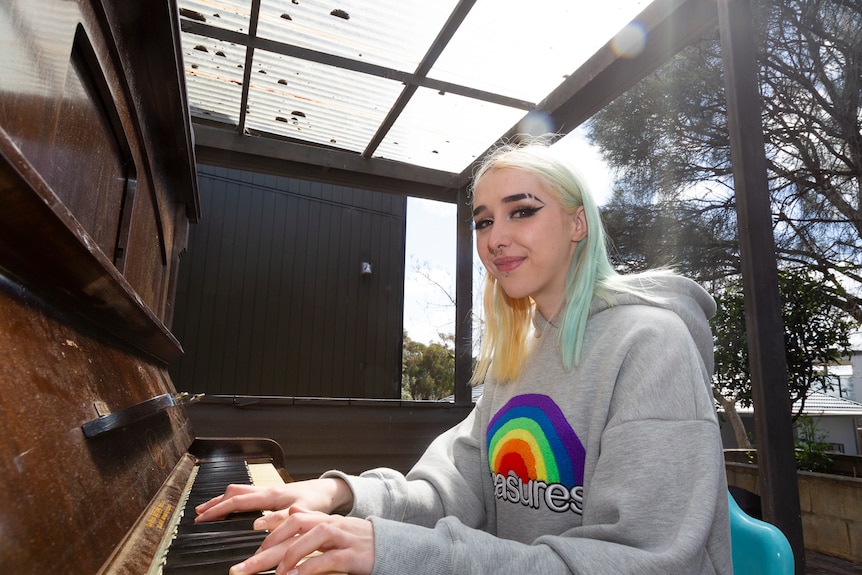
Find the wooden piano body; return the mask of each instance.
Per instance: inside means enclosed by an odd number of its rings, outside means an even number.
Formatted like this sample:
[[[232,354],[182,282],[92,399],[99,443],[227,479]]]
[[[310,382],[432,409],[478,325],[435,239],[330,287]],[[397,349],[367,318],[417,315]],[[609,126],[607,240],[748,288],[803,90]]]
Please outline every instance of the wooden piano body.
[[[0,435],[0,570],[4,573],[55,572],[93,574],[105,568],[175,469],[184,467],[194,435],[182,405],[164,408],[86,438],[83,425],[156,398],[174,399],[175,390],[166,367],[183,352],[170,330],[174,284],[189,225],[200,215],[190,119],[185,93],[175,0],[143,2],[103,0],[4,0],[0,5]],[[117,570],[133,573],[147,568],[130,562]]]

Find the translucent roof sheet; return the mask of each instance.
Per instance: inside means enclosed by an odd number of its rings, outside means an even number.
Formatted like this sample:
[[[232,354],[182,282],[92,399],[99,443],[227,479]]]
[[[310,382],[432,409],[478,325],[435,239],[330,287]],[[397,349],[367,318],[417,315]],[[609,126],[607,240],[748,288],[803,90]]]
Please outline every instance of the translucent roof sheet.
[[[229,43],[198,36],[183,35],[182,40],[186,72],[188,99],[192,115],[236,125],[239,121],[243,76],[243,65],[246,51],[244,47]]]
[[[419,87],[377,150],[377,156],[452,172],[459,172],[488,147],[504,131],[519,121],[524,115],[525,111]]]
[[[262,0],[258,35],[265,38],[294,44],[298,46],[408,72],[414,71],[457,3],[453,0],[428,2],[330,1],[308,0],[284,1]]]
[[[479,0],[475,5],[429,74],[430,77],[527,100],[536,103],[542,99],[636,16],[649,2],[642,0],[603,0],[599,2],[565,1]]]
[[[510,0],[477,0],[468,10],[469,2],[404,0],[365,1],[357,0],[261,0],[257,12],[251,0],[179,0],[188,98],[192,115],[254,136],[287,139],[458,174],[513,126],[650,3],[646,0],[605,0],[600,3],[547,0],[527,3]]]
[[[257,50],[254,55],[253,70],[250,81],[247,128],[341,148],[361,153],[403,88],[399,83],[352,71]]]
[[[189,17],[206,23],[213,26],[239,32],[248,33],[251,7],[251,1],[237,1],[231,0],[227,1],[197,0],[180,0],[178,4],[182,16]]]

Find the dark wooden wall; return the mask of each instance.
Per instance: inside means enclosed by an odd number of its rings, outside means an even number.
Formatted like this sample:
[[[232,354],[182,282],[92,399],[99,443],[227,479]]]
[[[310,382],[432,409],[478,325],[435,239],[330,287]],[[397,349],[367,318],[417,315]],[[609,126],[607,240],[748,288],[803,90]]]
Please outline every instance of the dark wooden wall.
[[[413,465],[437,435],[461,421],[472,410],[472,405],[458,405],[453,403],[392,400],[240,397],[204,397],[201,401],[190,405],[187,410],[197,436],[262,437],[274,439],[283,449],[285,456],[285,469],[294,480],[313,478],[330,469],[336,469],[353,474],[378,467],[387,467],[406,473]]]
[[[205,394],[389,398],[399,398],[402,332],[406,199],[398,196],[236,170],[198,166],[202,220],[191,229],[187,254],[182,259],[173,329],[184,348],[185,356],[170,368],[177,389]],[[360,274],[362,261],[372,264],[371,275]]]

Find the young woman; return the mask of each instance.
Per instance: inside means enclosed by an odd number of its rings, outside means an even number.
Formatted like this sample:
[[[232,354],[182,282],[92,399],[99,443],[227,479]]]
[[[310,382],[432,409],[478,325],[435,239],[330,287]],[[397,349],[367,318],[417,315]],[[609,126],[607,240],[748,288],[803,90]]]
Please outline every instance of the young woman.
[[[713,343],[708,321],[715,308],[712,298],[695,283],[666,272],[621,276],[610,266],[598,210],[580,178],[547,145],[537,142],[501,148],[484,161],[473,181],[473,211],[478,255],[488,271],[484,302],[486,328],[473,383],[484,383],[484,392],[471,414],[460,424],[437,438],[406,477],[390,469],[375,469],[355,478],[333,470],[319,479],[276,488],[230,487],[225,494],[197,508],[201,522],[242,510],[275,509],[255,526],[272,531],[257,554],[230,570],[232,574],[254,573],[278,565],[277,573],[295,575],[339,571],[357,574],[637,573],[731,573],[726,487],[718,424],[710,389]],[[297,566],[300,560],[314,551],[320,552]]]

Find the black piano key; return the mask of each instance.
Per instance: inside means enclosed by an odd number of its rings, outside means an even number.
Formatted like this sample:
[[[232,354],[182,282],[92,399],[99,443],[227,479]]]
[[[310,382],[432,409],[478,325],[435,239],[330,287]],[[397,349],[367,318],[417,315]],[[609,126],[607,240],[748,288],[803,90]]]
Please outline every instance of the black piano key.
[[[162,571],[163,575],[205,575],[226,574],[231,566],[253,555],[269,532],[253,530],[253,522],[262,515],[259,511],[233,514],[224,520],[204,523],[194,523],[196,506],[222,494],[229,484],[252,484],[246,462],[204,462],[198,466],[197,474],[190,490],[176,534],[165,557]]]
[[[257,541],[246,541],[219,545],[217,549],[204,548],[180,549],[177,553],[172,549],[164,565],[172,567],[195,566],[214,562],[229,561],[235,564],[240,562],[254,554],[261,543]]]
[[[259,531],[211,532],[189,533],[185,534],[174,539],[171,546],[171,552],[181,551],[196,548],[209,546],[216,542],[227,544],[242,542],[256,541],[261,542],[266,537],[266,532]]]
[[[235,513],[228,516],[225,520],[209,522],[210,525],[216,525],[223,524],[224,528],[229,529],[233,527],[231,525],[223,522],[228,520],[237,522],[246,520],[250,526],[253,523],[255,519],[261,517],[261,513],[256,511],[254,512],[249,512]],[[180,531],[187,525],[194,525],[196,514],[193,507],[185,510],[180,522]]]
[[[233,518],[232,516],[220,521],[201,523],[195,523],[191,522],[186,524],[181,523],[177,530],[177,536],[187,533],[196,533],[218,531],[232,531],[253,530],[253,524],[255,519],[261,516],[259,513],[253,517],[247,517]]]
[[[251,484],[251,479],[247,465],[242,462],[224,462],[204,463],[199,465],[197,474],[187,500],[181,524],[188,524],[193,522],[195,515],[194,509],[199,505],[223,493],[229,484]]]
[[[164,566],[162,570],[162,575],[228,575],[230,567],[248,558],[249,554],[236,558],[223,558],[216,560],[212,560],[202,563],[191,565],[185,565],[172,567]],[[274,570],[263,572],[264,573],[274,573]]]
[[[231,562],[226,560],[205,565],[191,566],[187,566],[176,568],[171,568],[163,569],[162,574],[165,575],[228,575],[230,567],[241,561]],[[259,575],[270,575],[275,573],[274,569],[261,572]]]

